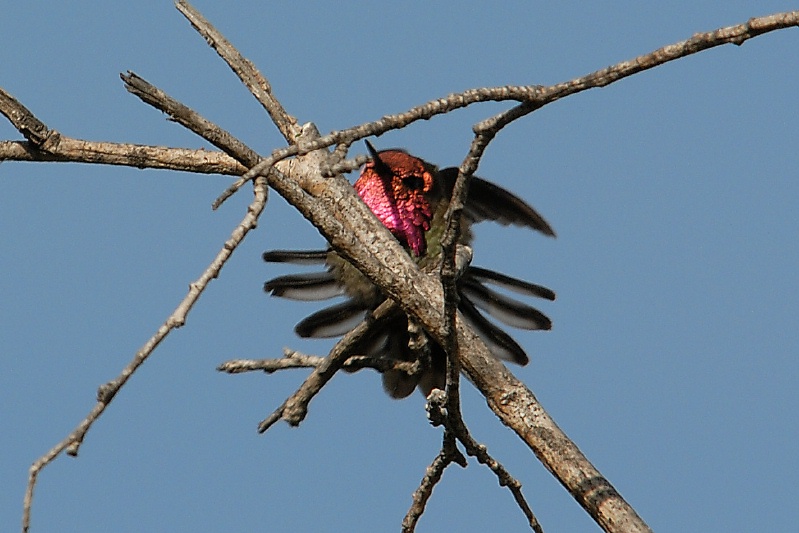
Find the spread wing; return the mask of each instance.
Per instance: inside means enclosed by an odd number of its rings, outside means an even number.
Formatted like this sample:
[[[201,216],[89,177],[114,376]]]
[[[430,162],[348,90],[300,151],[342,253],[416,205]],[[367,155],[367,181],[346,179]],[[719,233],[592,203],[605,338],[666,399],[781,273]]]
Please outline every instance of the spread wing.
[[[497,222],[503,225],[513,225],[525,227],[538,231],[548,236],[555,237],[555,232],[545,219],[535,209],[520,198],[507,190],[497,185],[473,175],[470,182],[469,191],[465,207],[466,215],[475,222],[489,220]],[[451,196],[459,170],[455,167],[443,168],[438,173],[446,195]]]

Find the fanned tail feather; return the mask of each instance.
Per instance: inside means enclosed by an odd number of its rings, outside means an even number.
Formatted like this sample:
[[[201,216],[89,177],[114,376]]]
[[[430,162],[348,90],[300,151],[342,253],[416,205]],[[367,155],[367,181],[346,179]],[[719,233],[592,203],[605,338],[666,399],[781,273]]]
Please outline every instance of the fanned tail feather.
[[[268,281],[264,284],[264,290],[273,296],[302,301],[317,301],[329,299],[346,294],[345,288],[329,271],[280,276]]]
[[[342,336],[358,324],[364,317],[368,309],[354,299],[350,299],[338,304],[325,308],[310,315],[298,323],[295,328],[295,332],[302,338],[326,338]]]
[[[554,291],[541,285],[535,284],[522,280],[494,271],[478,267],[470,266],[467,272],[468,277],[487,282],[517,293],[529,296],[538,297],[553,301],[557,298]]]
[[[471,302],[484,311],[507,325],[521,329],[530,330],[549,330],[552,326],[551,320],[539,310],[490,289],[475,279],[471,279],[464,282],[460,287],[461,295],[467,296]]]
[[[265,262],[286,263],[301,265],[316,265],[325,264],[329,250],[271,250],[263,253],[262,257]]]
[[[500,359],[513,362],[522,366],[528,363],[529,359],[525,352],[508,334],[485,318],[478,310],[468,297],[461,294],[459,309],[467,322],[471,325],[486,344],[493,355]]]

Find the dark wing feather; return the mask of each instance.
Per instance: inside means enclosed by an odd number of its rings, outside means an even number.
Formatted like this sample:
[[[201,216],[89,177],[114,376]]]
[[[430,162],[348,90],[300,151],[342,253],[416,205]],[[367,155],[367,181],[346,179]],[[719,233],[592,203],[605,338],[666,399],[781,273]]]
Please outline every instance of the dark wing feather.
[[[473,176],[470,182],[468,198],[465,207],[466,215],[474,221],[492,220],[504,225],[514,225],[526,227],[542,232],[546,235],[554,237],[555,232],[542,216],[532,207],[523,200],[512,193],[501,187],[476,176]],[[450,167],[438,171],[446,196],[451,196],[458,173],[458,168]]]

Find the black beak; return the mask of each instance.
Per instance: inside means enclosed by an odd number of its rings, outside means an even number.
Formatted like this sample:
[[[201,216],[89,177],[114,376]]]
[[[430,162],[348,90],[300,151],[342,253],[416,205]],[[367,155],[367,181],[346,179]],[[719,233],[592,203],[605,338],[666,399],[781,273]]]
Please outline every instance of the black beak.
[[[367,148],[374,161],[374,168],[377,173],[383,176],[387,176],[393,174],[393,173],[389,166],[384,162],[380,158],[379,153],[374,147],[368,140],[364,140]]]

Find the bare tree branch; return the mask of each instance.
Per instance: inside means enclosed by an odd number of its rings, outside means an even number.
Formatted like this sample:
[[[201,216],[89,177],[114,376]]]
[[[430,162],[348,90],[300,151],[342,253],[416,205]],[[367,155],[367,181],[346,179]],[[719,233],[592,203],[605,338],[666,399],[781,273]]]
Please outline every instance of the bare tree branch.
[[[432,495],[433,488],[441,479],[446,468],[454,462],[465,468],[467,464],[466,460],[457,448],[454,434],[445,428],[442,447],[439,453],[427,469],[419,487],[415,490],[412,496],[412,504],[402,522],[402,533],[412,533],[424,511],[427,503]],[[438,395],[442,392],[435,388],[428,399],[426,406],[431,421],[437,417],[436,413],[446,400]],[[433,421],[434,426],[440,424]]]
[[[261,159],[256,152],[228,132],[209,121],[196,112],[171,97],[132,72],[120,75],[126,89],[146,103],[157,108],[169,115],[170,119],[182,125],[240,161],[256,162]]]
[[[206,41],[223,59],[266,110],[273,122],[287,141],[292,145],[300,132],[296,118],[288,114],[281,104],[272,94],[272,87],[251,62],[241,55],[237,49],[192,6],[183,0],[177,0],[176,5],[177,9],[183,14]]]
[[[245,172],[246,168],[222,152],[196,149],[90,141],[72,138],[60,135],[57,146],[49,146],[46,152],[27,141],[0,141],[0,161],[8,160],[36,162],[58,162],[91,163],[132,167],[182,171],[203,174],[214,174],[238,176]]]
[[[436,391],[429,396],[427,407],[432,419],[439,420],[446,426],[441,451],[430,467],[421,485],[414,494],[413,503],[403,522],[403,531],[410,532],[414,530],[416,522],[423,512],[424,507],[443,471],[454,459],[455,438],[463,443],[469,455],[477,457],[479,462],[486,465],[496,474],[501,485],[509,488],[517,504],[527,518],[531,529],[537,533],[544,532],[521,491],[521,484],[497,461],[488,454],[486,447],[474,440],[463,421],[460,403],[459,386],[461,367],[456,322],[459,297],[456,284],[460,273],[464,270],[466,264],[458,265],[456,258],[456,248],[460,235],[460,223],[468,192],[469,180],[477,169],[483,153],[495,135],[504,125],[494,124],[495,127],[475,128],[476,133],[468,154],[459,170],[445,217],[446,229],[441,239],[442,255],[440,274],[445,302],[445,329],[447,361],[446,397],[433,402]]]
[[[5,90],[0,87],[0,111],[29,141],[0,141],[0,160],[73,162],[102,164],[186,171],[198,173],[239,175],[247,169],[232,158],[223,153],[212,151],[156,146],[90,141],[68,137],[48,127],[29,110]]]
[[[259,432],[265,431],[281,418],[293,425],[299,424],[306,415],[309,402],[321,389],[350,355],[349,349],[366,331],[369,325],[368,319],[344,337],[333,350],[328,358],[323,361],[305,381],[301,387],[276,410],[259,424]],[[132,92],[143,98],[146,102],[168,113],[177,121],[202,135],[210,129],[215,132],[208,140],[217,144],[225,151],[237,157],[241,157],[250,163],[252,155],[247,148],[226,136],[215,131],[215,127],[194,114],[163,93],[134,75],[130,75],[122,78],[132,87]],[[457,401],[457,381],[459,373],[456,360],[455,366],[450,375],[456,376],[448,385],[449,389],[454,391],[455,399],[453,413],[459,413],[459,405]],[[380,319],[382,313],[394,312],[394,304],[387,302],[375,311],[375,319]],[[518,490],[514,494],[522,509],[530,520],[532,513]],[[452,335],[446,336],[452,342],[458,343],[458,338]],[[418,273],[414,263],[410,262],[410,267]],[[238,154],[242,149],[245,154]],[[463,437],[466,442],[472,441]]]
[[[280,370],[303,368],[318,368],[324,364],[328,357],[309,355],[290,349],[284,349],[284,357],[267,359],[237,359],[226,361],[217,367],[218,371],[234,374],[256,371],[262,371],[270,374]],[[398,361],[361,355],[350,355],[341,366],[342,369],[353,372],[363,369],[373,369],[382,373],[391,370],[397,370],[412,374],[418,371],[418,364],[404,361]]]
[[[651,52],[569,81],[546,87],[538,85],[497,87],[473,89],[436,99],[399,114],[387,115],[378,120],[318,137],[312,141],[304,141],[298,145],[277,150],[271,154],[270,163],[290,157],[339,144],[347,146],[360,139],[400,128],[419,120],[423,120],[477,103],[489,101],[515,101],[523,103],[508,111],[508,122],[563,97],[590,89],[604,86],[637,73],[704,50],[726,44],[741,45],[747,40],[769,32],[799,25],[799,11],[791,11],[751,19],[746,23],[697,34],[689,39],[666,46]],[[53,161],[45,154],[33,156],[16,151],[0,159],[34,161]],[[165,168],[158,160],[152,162],[144,158],[128,165],[140,168]],[[264,168],[254,168],[246,175],[249,180]],[[32,132],[30,127],[19,126],[20,131],[27,137]],[[0,97],[0,112],[5,114],[6,104]],[[85,160],[77,158],[76,162],[97,162],[90,159]],[[236,189],[244,184],[237,182]],[[349,167],[356,168],[361,162]],[[13,125],[18,125],[9,117]]]
[[[525,104],[512,109],[510,121],[530,113],[561,98],[593,88],[603,87],[629,76],[704,50],[726,44],[742,45],[746,40],[773,31],[799,25],[799,10],[751,19],[746,23],[697,34],[689,39],[666,46],[649,53],[566,82],[546,87],[538,85],[497,87],[472,89],[428,102],[402,113],[385,116],[378,120],[341,131],[335,131],[308,144],[299,145],[285,156],[298,155],[339,143],[350,144],[365,137],[379,135],[391,130],[401,128],[419,120],[427,120],[437,115],[447,113],[479,102],[512,100]],[[255,166],[220,197],[222,201],[249,180],[266,169]]]
[[[97,402],[90,412],[68,436],[49,451],[33,463],[29,470],[29,478],[23,505],[23,532],[29,531],[33,492],[40,471],[51,462],[63,451],[72,456],[76,456],[86,434],[113,399],[116,394],[134,373],[149,357],[171,331],[184,325],[188,314],[212,279],[216,278],[226,262],[248,233],[256,227],[258,218],[266,205],[267,197],[267,188],[265,179],[261,178],[255,182],[255,197],[242,221],[237,225],[214,259],[198,279],[190,284],[188,293],[173,312],[136,354],[133,359],[116,378],[100,387],[97,394]]]
[[[433,391],[428,398],[426,406],[429,417],[434,425],[444,425],[446,430],[440,457],[449,458],[455,439],[461,442],[469,455],[477,458],[480,463],[485,465],[497,476],[500,486],[508,487],[519,507],[525,515],[532,530],[536,533],[543,533],[543,530],[521,491],[521,483],[517,480],[506,470],[504,466],[489,455],[485,446],[477,442],[471,435],[462,418],[461,411],[450,411],[448,398],[439,391]],[[423,483],[419,490],[424,493],[428,490],[423,479]],[[465,458],[462,463],[458,463],[465,467]],[[416,502],[416,494],[413,498]],[[457,462],[455,458],[451,460]]]
[[[299,425],[307,414],[308,406],[310,402],[322,388],[345,363],[350,357],[352,346],[360,340],[374,322],[385,320],[397,312],[397,306],[393,302],[387,301],[382,304],[357,326],[339,340],[329,354],[304,381],[297,391],[293,394],[276,410],[259,424],[258,431],[262,433],[269,429],[274,423],[281,419],[286,420],[290,425],[295,426]]]
[[[560,98],[595,87],[601,87],[647,69],[722,44],[740,44],[753,37],[782,28],[799,25],[799,10],[753,19],[746,23],[702,34],[574,80],[551,86],[516,86],[476,89],[453,95],[366,124],[320,136],[312,125],[302,126],[295,144],[275,151],[263,159],[244,144],[179,103],[168,112],[175,120],[195,131],[244,165],[237,169],[251,168],[228,190],[234,192],[245,182],[255,178],[255,198],[240,224],[202,275],[190,287],[189,293],[117,378],[100,388],[96,406],[67,438],[32,465],[24,503],[23,530],[28,531],[34,486],[40,470],[63,451],[75,455],[87,431],[135,371],[174,327],[180,327],[210,280],[216,277],[234,250],[255,224],[266,203],[268,182],[318,228],[338,253],[350,261],[398,304],[407,315],[421,324],[441,346],[459,347],[460,363],[498,417],[514,430],[605,531],[649,531],[648,527],[549,417],[530,390],[512,376],[500,362],[494,359],[480,339],[453,313],[447,313],[442,284],[421,271],[340,177],[322,178],[326,169],[341,168],[345,148],[356,140],[483,101],[515,101],[521,104],[476,126],[476,133],[486,133],[486,142],[506,124]],[[66,138],[46,126],[4,91],[0,91],[0,110],[26,139],[27,143],[4,142],[0,146],[1,159],[36,161],[73,161],[127,165],[142,168],[179,168],[204,152],[83,141]],[[266,79],[259,79],[249,63],[237,62],[235,54],[219,51],[235,69],[244,65],[239,76],[267,102],[272,98]],[[169,97],[138,83],[139,77],[128,76],[139,97],[162,110],[169,104]],[[264,103],[278,126],[297,136],[292,117],[271,103]],[[286,402],[279,417],[298,423],[305,415],[308,400],[302,398],[300,410],[286,416],[294,408]],[[347,359],[342,356],[316,375],[307,390],[318,392],[331,368]],[[227,49],[229,42],[212,37],[216,50]],[[468,160],[459,173],[464,179],[470,174]],[[215,164],[226,165],[226,159],[216,156]],[[277,168],[276,164],[293,156],[298,156]],[[325,149],[338,144],[334,154]],[[193,167],[180,170],[202,171]]]

